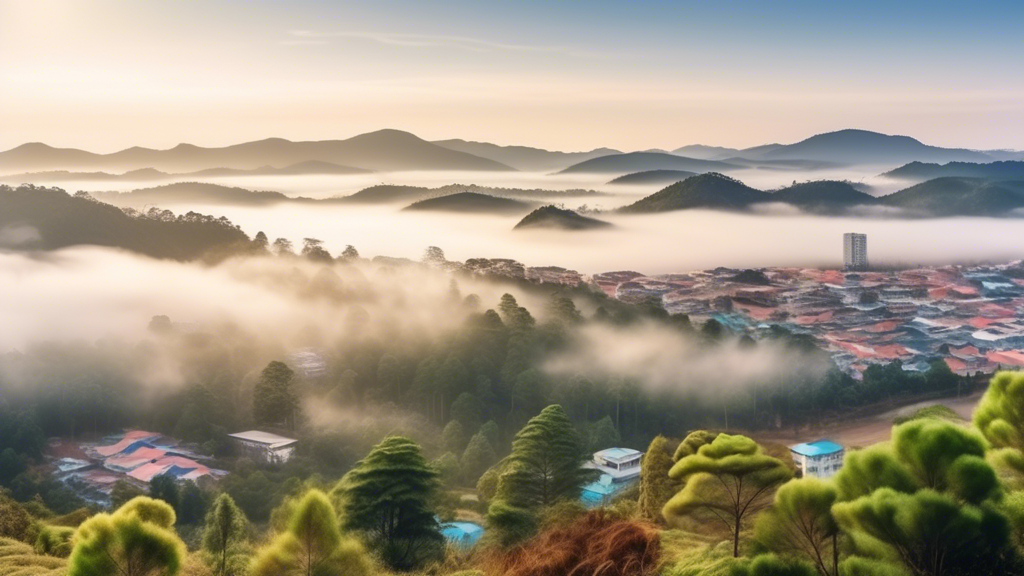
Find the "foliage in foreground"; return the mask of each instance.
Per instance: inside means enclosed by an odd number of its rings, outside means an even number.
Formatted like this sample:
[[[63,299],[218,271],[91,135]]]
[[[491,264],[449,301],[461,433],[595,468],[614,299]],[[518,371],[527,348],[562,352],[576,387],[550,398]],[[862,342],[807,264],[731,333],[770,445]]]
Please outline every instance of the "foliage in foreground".
[[[177,573],[186,555],[185,546],[172,529],[176,519],[174,511],[166,502],[138,496],[112,514],[99,514],[84,522],[78,529],[74,537],[75,544],[69,560],[68,576],[94,576],[102,574],[118,574],[124,576],[173,576]]]
[[[337,524],[336,512],[326,495],[319,491],[314,490],[307,493],[297,504],[287,530],[275,538],[272,544],[261,550],[252,565],[251,576],[369,576],[373,573],[371,561],[361,545],[355,539],[343,538]]]

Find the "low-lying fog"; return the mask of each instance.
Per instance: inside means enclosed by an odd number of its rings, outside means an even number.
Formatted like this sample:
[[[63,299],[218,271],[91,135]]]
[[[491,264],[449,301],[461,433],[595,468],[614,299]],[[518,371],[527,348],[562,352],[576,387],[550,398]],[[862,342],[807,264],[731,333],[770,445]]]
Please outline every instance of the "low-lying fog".
[[[963,218],[918,220],[812,216],[767,210],[761,214],[736,214],[708,211],[685,211],[628,217],[606,212],[594,216],[615,223],[613,230],[576,232],[511,230],[521,217],[400,211],[403,205],[315,205],[285,204],[257,207],[248,206],[171,204],[164,206],[179,214],[189,210],[228,217],[251,236],[262,229],[271,239],[284,236],[300,246],[303,237],[318,237],[335,256],[350,243],[365,257],[384,256],[418,258],[426,246],[439,246],[456,261],[479,256],[513,258],[529,266],[561,265],[587,273],[631,269],[650,274],[677,272],[716,267],[841,266],[843,233],[856,231],[869,234],[869,258],[878,265],[906,265],[1009,260],[1024,257],[1024,221],[1017,219]],[[664,186],[607,186],[614,175],[578,175],[511,173],[410,172],[345,176],[210,177],[204,181],[256,190],[274,190],[290,195],[320,198],[347,195],[377,183],[404,184],[434,187],[454,183],[558,190],[581,188],[600,190],[610,195],[546,200],[577,209],[580,205],[609,210],[632,202]],[[888,167],[808,171],[748,170],[729,174],[754,187],[770,189],[809,179],[846,179],[871,185],[875,194],[887,193],[903,186],[876,176]],[[66,182],[55,184],[69,191],[128,190],[159,185],[163,182]]]

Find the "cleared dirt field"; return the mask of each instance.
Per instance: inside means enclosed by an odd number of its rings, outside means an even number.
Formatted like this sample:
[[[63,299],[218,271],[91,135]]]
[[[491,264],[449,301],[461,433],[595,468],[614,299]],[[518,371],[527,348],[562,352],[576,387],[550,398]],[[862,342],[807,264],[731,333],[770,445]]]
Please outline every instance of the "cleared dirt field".
[[[801,428],[797,431],[787,430],[765,435],[758,435],[761,439],[790,444],[825,438],[835,441],[848,448],[861,448],[890,438],[894,418],[911,414],[924,407],[935,405],[943,405],[953,410],[964,419],[968,421],[983,392],[978,392],[967,396],[923,401],[903,406],[873,415],[846,420],[838,420],[832,424]]]

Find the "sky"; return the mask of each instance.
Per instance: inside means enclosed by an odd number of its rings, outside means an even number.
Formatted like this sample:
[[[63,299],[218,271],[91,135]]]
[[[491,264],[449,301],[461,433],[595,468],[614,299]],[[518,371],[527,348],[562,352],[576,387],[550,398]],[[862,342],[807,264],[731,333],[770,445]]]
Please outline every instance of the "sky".
[[[908,135],[939,146],[1024,149],[1024,78],[1020,64],[1024,38],[1024,2],[619,1],[557,2],[524,0],[505,2],[398,0],[311,2],[115,0],[0,0],[0,150],[35,141],[105,152],[136,145],[166,149],[182,142],[213,146],[271,137],[307,140],[343,138],[382,128],[405,129],[427,139],[459,138],[573,151],[605,146],[628,150],[673,148],[696,143],[737,147],[794,142],[817,133],[852,127]]]

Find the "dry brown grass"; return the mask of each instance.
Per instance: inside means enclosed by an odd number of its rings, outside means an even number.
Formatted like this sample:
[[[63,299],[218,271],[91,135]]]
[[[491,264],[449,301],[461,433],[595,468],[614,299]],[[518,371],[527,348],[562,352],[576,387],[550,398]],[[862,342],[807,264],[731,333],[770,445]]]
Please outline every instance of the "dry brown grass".
[[[545,531],[526,544],[496,559],[490,572],[504,576],[648,576],[656,573],[660,555],[659,533],[655,526],[644,522],[613,518],[601,510],[590,512],[568,525]]]

